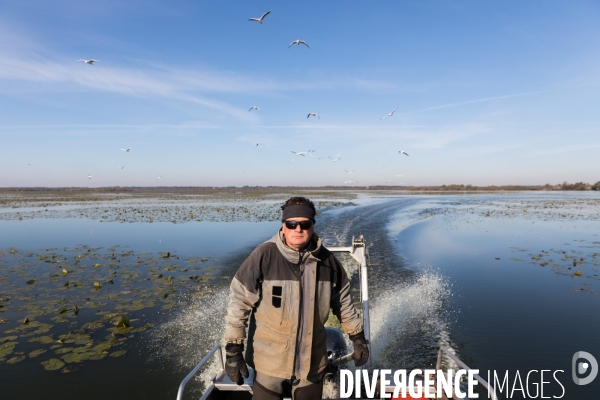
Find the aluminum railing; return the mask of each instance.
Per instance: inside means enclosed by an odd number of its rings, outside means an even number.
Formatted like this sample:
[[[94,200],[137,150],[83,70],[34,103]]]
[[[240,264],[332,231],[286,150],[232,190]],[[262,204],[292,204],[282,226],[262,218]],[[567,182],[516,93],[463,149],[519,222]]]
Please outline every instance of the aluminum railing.
[[[367,266],[369,266],[367,260],[369,256],[365,240],[362,233],[357,240],[353,238],[351,247],[328,247],[328,250],[332,252],[347,252],[360,264],[360,289],[363,318],[364,331],[365,337],[369,342],[368,347],[371,352],[370,321],[369,306],[368,283],[368,277]],[[371,358],[370,356],[365,366],[366,369],[371,370],[372,364]]]
[[[441,370],[442,358],[444,354],[446,355],[461,368],[467,370],[471,369],[455,355],[451,353],[451,351],[449,348],[441,346],[439,350],[438,355],[436,366],[436,370]],[[492,400],[498,400],[494,390],[482,377],[477,374],[474,374],[474,378],[487,390]]]
[[[182,400],[183,393],[188,381],[192,378],[205,363],[217,352],[218,354],[218,359],[220,363],[221,370],[224,370],[224,367],[222,351],[220,344],[216,344],[213,348],[198,364],[183,380],[181,383],[178,391],[177,400]]]

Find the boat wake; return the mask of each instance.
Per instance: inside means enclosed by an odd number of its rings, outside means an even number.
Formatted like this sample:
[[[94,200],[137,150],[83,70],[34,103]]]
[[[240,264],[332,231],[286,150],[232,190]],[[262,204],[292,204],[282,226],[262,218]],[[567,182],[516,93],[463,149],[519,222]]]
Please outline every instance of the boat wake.
[[[225,326],[224,316],[229,299],[228,296],[229,290],[227,286],[214,289],[213,294],[202,297],[197,297],[188,305],[175,312],[167,321],[156,328],[152,341],[153,355],[169,368],[182,371],[186,373],[192,370],[216,344],[224,345],[223,333]],[[220,368],[215,355],[199,373],[195,379],[195,384],[190,381],[186,392],[199,393],[207,386],[213,376]]]

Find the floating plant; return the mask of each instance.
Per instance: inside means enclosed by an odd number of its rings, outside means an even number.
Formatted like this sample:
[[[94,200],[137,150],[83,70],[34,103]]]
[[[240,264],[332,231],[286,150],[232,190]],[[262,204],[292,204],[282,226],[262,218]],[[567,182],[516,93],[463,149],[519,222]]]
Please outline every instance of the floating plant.
[[[126,349],[114,347],[124,346],[129,339],[154,327],[153,321],[141,320],[135,313],[143,309],[169,310],[187,303],[192,297],[209,295],[213,292],[207,285],[217,277],[220,267],[213,265],[207,257],[192,257],[180,259],[173,250],[158,254],[138,253],[115,246],[105,249],[82,245],[72,248],[42,249],[32,252],[23,252],[18,249],[0,249],[0,280],[3,284],[0,294],[0,311],[6,316],[0,322],[7,325],[0,333],[0,362],[13,364],[32,359],[40,359],[45,369],[51,371],[59,370],[63,373],[74,372],[89,361],[120,357],[126,353]],[[189,268],[195,269],[194,276],[187,273]]]

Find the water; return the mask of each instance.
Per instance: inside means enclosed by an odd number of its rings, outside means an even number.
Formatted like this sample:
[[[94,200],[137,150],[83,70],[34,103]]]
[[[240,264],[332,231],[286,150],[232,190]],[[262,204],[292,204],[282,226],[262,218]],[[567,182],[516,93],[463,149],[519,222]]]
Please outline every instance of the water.
[[[374,365],[390,368],[422,368],[435,366],[439,345],[450,346],[468,365],[481,370],[484,378],[488,369],[511,372],[547,369],[565,371],[559,378],[566,391],[566,398],[590,398],[599,392],[600,378],[586,386],[575,386],[571,379],[571,356],[581,349],[600,357],[600,312],[600,287],[598,277],[600,226],[597,215],[599,197],[596,193],[540,194],[522,193],[506,195],[408,196],[397,193],[390,196],[364,196],[355,201],[358,206],[327,209],[318,219],[316,230],[328,246],[349,245],[352,236],[365,235],[372,262],[381,264],[369,271]],[[78,371],[68,374],[45,371],[40,365],[41,357],[10,365],[0,362],[0,388],[3,399],[31,398],[146,399],[175,398],[179,382],[213,345],[221,341],[229,279],[254,246],[270,237],[277,230],[278,222],[127,223],[105,222],[89,219],[36,219],[0,221],[0,249],[12,247],[23,250],[72,247],[82,243],[93,247],[126,246],[136,252],[171,252],[183,258],[191,256],[209,257],[220,265],[221,278],[211,282],[212,294],[167,312],[156,309],[139,310],[140,317],[156,322],[156,326],[127,342],[128,355],[120,358],[86,362]],[[356,265],[348,258],[343,258],[354,287],[359,286]],[[210,370],[189,388],[197,395]],[[545,395],[561,394],[549,385]],[[0,325],[0,338],[7,325]],[[583,276],[573,275],[579,269]]]
[[[573,208],[579,219],[572,218],[566,211],[538,216],[526,216],[521,207],[515,215],[498,218],[484,215],[493,207],[483,206],[479,199],[466,208],[481,208],[476,212],[464,208],[472,199],[456,199],[456,204],[451,204],[451,198],[426,201],[423,207],[436,207],[454,210],[463,207],[461,211],[444,214],[415,223],[395,234],[397,248],[413,269],[434,268],[449,281],[454,295],[447,297],[446,315],[452,315],[449,326],[455,349],[468,365],[480,369],[486,378],[488,370],[495,370],[502,374],[509,370],[511,386],[518,370],[524,376],[531,370],[564,370],[558,376],[568,399],[595,398],[600,391],[600,384],[598,380],[587,386],[576,386],[571,379],[571,359],[576,351],[584,350],[596,356],[600,355],[600,230],[596,206]],[[517,196],[513,198],[490,198],[486,203],[531,205],[531,198],[538,202],[570,201],[573,196],[549,195]],[[548,373],[545,396],[561,396],[562,389]],[[540,377],[534,373],[534,382],[540,383]],[[519,391],[512,398],[523,398]],[[582,276],[574,275],[579,270]],[[538,210],[548,211],[541,206]]]

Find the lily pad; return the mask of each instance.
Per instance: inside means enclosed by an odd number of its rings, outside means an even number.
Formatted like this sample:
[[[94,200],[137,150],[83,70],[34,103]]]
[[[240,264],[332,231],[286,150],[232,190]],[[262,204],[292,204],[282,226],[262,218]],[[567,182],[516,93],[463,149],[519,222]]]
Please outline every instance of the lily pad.
[[[0,358],[3,358],[7,356],[13,352],[15,347],[17,344],[17,342],[9,342],[1,345],[0,346]]]
[[[6,363],[9,364],[15,364],[24,360],[25,360],[26,357],[22,355],[19,355],[7,360]]]
[[[97,345],[92,347],[91,350],[98,352],[102,352],[107,351],[112,347],[112,343],[109,341],[105,341],[107,342],[103,342]]]
[[[41,363],[44,367],[45,370],[52,371],[57,370],[63,368],[65,365],[65,363],[59,359],[54,358],[47,361],[45,361]]]
[[[127,350],[119,350],[110,354],[110,357],[116,358],[124,355],[127,353]]]
[[[153,325],[155,324],[149,323],[141,327],[136,328],[130,331],[133,333],[142,332],[155,326]]]
[[[34,358],[48,351],[46,350],[48,349],[38,349],[29,353],[28,356],[30,358]]]
[[[55,342],[55,339],[52,338],[52,336],[42,336],[38,337],[35,337],[28,340],[28,342],[35,343],[35,342],[45,344],[50,344]]]
[[[82,365],[67,365],[59,371],[59,372],[64,374],[74,372],[78,370],[81,366]]]
[[[74,350],[74,347],[62,347],[55,350],[55,354],[59,355],[68,353]]]

